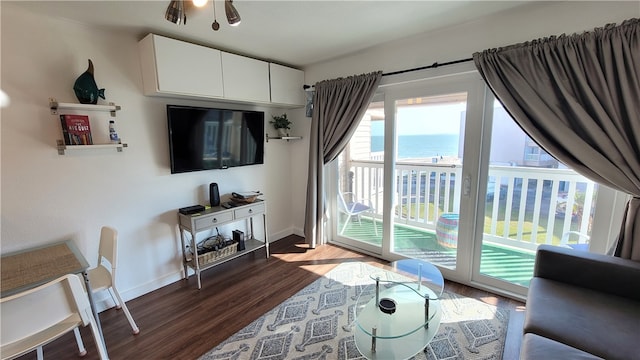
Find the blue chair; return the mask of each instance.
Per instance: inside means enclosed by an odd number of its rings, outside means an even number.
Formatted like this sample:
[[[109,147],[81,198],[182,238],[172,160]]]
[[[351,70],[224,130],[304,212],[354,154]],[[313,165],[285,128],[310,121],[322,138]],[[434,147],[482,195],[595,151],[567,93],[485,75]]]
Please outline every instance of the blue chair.
[[[590,238],[588,235],[575,231],[569,231],[564,233],[561,239],[559,246],[564,247],[568,247],[576,250],[585,251],[589,251],[589,242]],[[571,235],[575,235],[578,238],[576,243],[569,243],[569,239]]]
[[[338,210],[348,216],[344,223],[340,232],[340,235],[342,235],[346,229],[352,218],[355,217],[361,226],[361,221],[360,216],[364,213],[369,213],[373,214],[375,210],[368,200],[369,205],[365,204],[364,202],[352,201],[347,202],[345,199],[346,194],[350,200],[353,200],[354,194],[350,192],[343,193],[339,192],[338,195]],[[372,216],[373,223],[376,236],[378,236],[377,227],[374,216]]]

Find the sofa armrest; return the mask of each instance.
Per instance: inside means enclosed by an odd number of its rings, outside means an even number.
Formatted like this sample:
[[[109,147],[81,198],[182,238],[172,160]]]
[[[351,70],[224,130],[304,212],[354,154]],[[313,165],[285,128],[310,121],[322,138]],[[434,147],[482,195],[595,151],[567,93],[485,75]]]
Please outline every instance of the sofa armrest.
[[[540,245],[537,251],[534,270],[534,276],[552,280],[619,296],[640,300],[640,262],[606,255],[597,254],[549,245]]]

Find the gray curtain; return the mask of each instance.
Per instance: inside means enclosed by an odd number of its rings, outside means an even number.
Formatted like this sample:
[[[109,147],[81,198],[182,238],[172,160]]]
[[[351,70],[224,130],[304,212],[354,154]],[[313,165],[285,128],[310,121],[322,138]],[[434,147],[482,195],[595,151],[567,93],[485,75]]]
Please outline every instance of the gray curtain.
[[[325,204],[324,189],[325,185],[324,176],[324,165],[336,158],[344,148],[355,131],[360,120],[364,114],[377,88],[381,78],[382,71],[362,75],[323,81],[315,84],[315,93],[313,99],[313,109],[311,126],[305,220],[304,233],[311,248],[324,243]]]
[[[473,56],[476,66],[489,87],[521,128],[548,153],[583,175],[597,182],[632,195],[633,199],[628,202],[614,254],[621,257],[640,261],[640,229],[634,226],[640,223],[640,19],[630,19],[619,25],[612,24],[581,34],[547,38],[503,48],[486,50]]]

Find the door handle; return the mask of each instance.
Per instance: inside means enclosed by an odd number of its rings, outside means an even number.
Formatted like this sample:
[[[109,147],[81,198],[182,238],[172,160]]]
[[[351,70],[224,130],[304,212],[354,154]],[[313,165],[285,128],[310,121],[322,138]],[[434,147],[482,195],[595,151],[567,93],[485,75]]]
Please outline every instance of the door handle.
[[[468,197],[469,195],[470,197],[471,182],[471,178],[469,174],[467,174],[464,176],[463,183],[463,195]]]

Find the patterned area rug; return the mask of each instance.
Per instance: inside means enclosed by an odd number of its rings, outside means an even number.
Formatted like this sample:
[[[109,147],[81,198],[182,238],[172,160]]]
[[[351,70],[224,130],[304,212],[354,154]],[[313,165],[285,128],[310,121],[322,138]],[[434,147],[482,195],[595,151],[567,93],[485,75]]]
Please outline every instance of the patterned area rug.
[[[357,330],[354,317],[359,295],[374,283],[368,275],[381,270],[365,263],[351,262],[341,264],[296,294],[202,356],[200,360],[238,359],[267,360],[293,359],[298,360],[325,359],[353,360],[364,359],[356,347],[352,333]],[[445,290],[440,300],[443,315],[437,334],[423,351],[410,358],[414,360],[432,359],[445,360],[479,359],[486,360],[502,358],[509,317],[509,311],[449,292]]]

